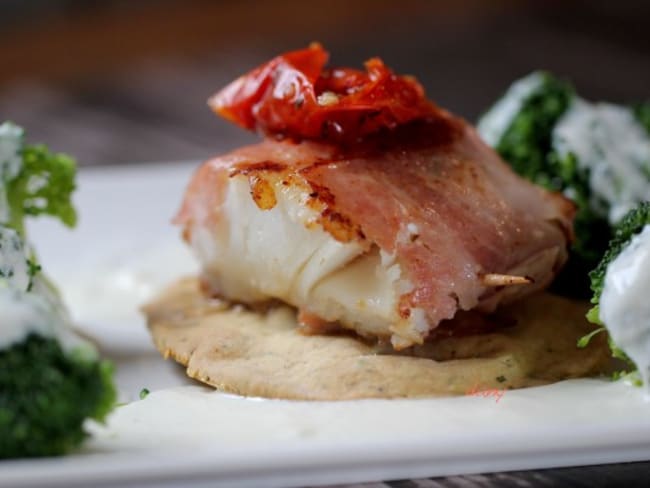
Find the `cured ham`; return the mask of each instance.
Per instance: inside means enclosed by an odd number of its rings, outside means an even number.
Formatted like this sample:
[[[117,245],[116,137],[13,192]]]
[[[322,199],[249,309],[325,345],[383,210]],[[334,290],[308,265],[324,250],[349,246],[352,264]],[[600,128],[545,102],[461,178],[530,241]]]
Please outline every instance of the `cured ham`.
[[[176,220],[202,264],[202,281],[207,292],[251,305],[277,298],[298,308],[307,323],[330,329],[335,323],[363,336],[390,340],[397,350],[423,342],[443,321],[449,330],[458,311],[492,312],[500,303],[517,299],[547,286],[567,259],[567,246],[572,236],[573,205],[560,195],[550,193],[518,177],[479,137],[472,126],[426,99],[422,87],[412,78],[395,75],[376,58],[366,63],[367,72],[348,69],[326,69],[327,54],[319,45],[281,56],[240,78],[210,99],[210,105],[220,114],[243,127],[264,133],[264,141],[209,160],[195,172]]]

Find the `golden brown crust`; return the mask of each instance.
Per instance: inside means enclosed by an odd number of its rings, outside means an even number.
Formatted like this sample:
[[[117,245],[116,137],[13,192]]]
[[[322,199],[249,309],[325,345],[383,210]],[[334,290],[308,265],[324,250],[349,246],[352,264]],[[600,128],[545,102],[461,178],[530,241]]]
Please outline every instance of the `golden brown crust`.
[[[251,396],[308,400],[332,400],[460,395],[479,390],[520,388],[603,372],[609,364],[607,347],[603,338],[595,338],[587,349],[576,349],[576,340],[591,329],[584,319],[585,305],[546,294],[537,295],[504,309],[504,321],[515,320],[517,324],[493,333],[441,339],[397,353],[369,344],[350,336],[306,336],[298,332],[294,310],[282,305],[263,314],[206,298],[199,293],[196,279],[184,279],[175,284],[144,309],[155,344],[162,354],[186,366],[188,375],[224,391]]]

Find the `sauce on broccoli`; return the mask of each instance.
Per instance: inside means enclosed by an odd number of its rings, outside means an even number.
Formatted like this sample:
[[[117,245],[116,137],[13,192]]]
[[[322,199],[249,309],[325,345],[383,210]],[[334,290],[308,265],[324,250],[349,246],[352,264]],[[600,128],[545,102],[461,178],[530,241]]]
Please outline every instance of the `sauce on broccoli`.
[[[115,399],[111,365],[99,359],[93,346],[76,335],[71,329],[67,312],[54,285],[43,275],[35,253],[26,241],[24,221],[26,216],[51,215],[70,227],[76,223],[76,213],[70,199],[75,186],[74,179],[76,170],[74,160],[64,155],[52,154],[43,146],[26,146],[22,129],[10,123],[0,124],[0,308],[3,318],[0,328],[0,459],[33,456],[59,455],[77,447],[86,435],[82,423],[88,418],[102,420],[114,405]]]

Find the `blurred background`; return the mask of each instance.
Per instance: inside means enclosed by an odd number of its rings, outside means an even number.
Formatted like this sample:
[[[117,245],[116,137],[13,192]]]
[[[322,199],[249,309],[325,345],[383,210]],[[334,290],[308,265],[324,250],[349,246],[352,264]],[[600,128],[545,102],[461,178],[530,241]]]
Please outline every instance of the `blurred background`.
[[[298,48],[318,39],[331,51],[332,64],[360,66],[365,59],[377,55],[398,72],[415,74],[436,102],[472,121],[498,97],[512,80],[540,67],[572,80],[584,97],[621,102],[650,98],[650,1],[646,0],[483,0],[428,1],[336,0],[319,1],[289,0],[263,1],[243,0],[0,0],[0,120],[9,119],[27,128],[30,142],[45,142],[55,150],[74,154],[82,165],[201,159],[256,138],[216,118],[204,104],[208,96],[237,76],[282,51]]]

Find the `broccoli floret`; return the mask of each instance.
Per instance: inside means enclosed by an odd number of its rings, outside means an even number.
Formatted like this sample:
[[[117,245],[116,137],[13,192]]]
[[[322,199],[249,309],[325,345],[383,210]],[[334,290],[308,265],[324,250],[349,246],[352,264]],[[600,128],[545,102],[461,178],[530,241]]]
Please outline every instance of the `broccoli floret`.
[[[0,307],[4,308],[5,320],[11,316],[11,321],[1,324],[8,329],[3,332],[10,341],[10,346],[0,350],[0,459],[30,456],[40,456],[64,454],[78,445],[85,437],[83,424],[86,417],[102,421],[115,402],[115,389],[112,382],[112,368],[109,363],[99,360],[93,347],[76,337],[67,327],[66,316],[58,297],[37,271],[32,278],[34,291],[19,289],[13,281],[0,280]],[[30,334],[22,338],[24,325],[30,326]],[[14,308],[7,313],[6,306]],[[66,337],[61,343],[60,336]]]
[[[56,340],[32,334],[25,340],[0,353],[0,458],[9,458],[58,455],[63,454],[78,446],[86,436],[82,426],[85,419],[91,418],[101,422],[114,405],[116,395],[112,380],[112,366],[107,362],[64,351]]]
[[[582,347],[586,346],[591,338],[596,334],[606,330],[599,316],[599,304],[604,285],[607,267],[626,247],[635,235],[639,234],[650,221],[650,202],[644,202],[629,212],[625,216],[615,228],[613,237],[609,244],[609,246],[596,268],[589,273],[593,295],[591,300],[594,306],[586,316],[589,321],[601,327],[581,339],[578,345]],[[613,357],[623,360],[633,367],[633,363],[619,347],[609,337],[609,344]]]
[[[116,393],[112,381],[112,366],[98,358],[93,347],[74,335],[70,329],[68,316],[56,289],[41,272],[41,267],[33,250],[25,242],[25,217],[44,214],[56,217],[68,226],[74,226],[77,216],[70,199],[75,186],[75,162],[65,155],[51,154],[44,146],[24,146],[22,129],[10,123],[0,124],[0,304],[4,309],[4,332],[9,341],[8,346],[0,350],[0,458],[56,455],[65,453],[79,445],[85,436],[83,425],[86,418],[102,420],[114,405]],[[59,341],[65,336],[65,344]]]
[[[536,82],[530,92],[523,99],[519,108],[494,144],[495,149],[518,174],[551,191],[563,192],[576,203],[577,210],[574,225],[576,239],[572,246],[569,262],[553,285],[553,290],[563,295],[588,298],[589,294],[589,283],[587,274],[596,264],[604,252],[611,234],[610,227],[605,217],[594,212],[590,204],[592,194],[589,182],[589,172],[579,166],[576,157],[571,153],[562,158],[553,147],[552,130],[569,107],[575,95],[574,87],[544,71],[529,76],[535,76]],[[490,116],[489,111],[483,120]],[[481,121],[478,128],[485,124]]]
[[[69,227],[74,227],[77,220],[77,215],[71,201],[71,196],[75,188],[76,163],[73,159],[63,154],[51,153],[44,145],[25,146],[22,152],[23,163],[21,170],[16,177],[7,182],[7,200],[12,213],[8,224],[23,234],[25,216],[49,215],[59,219],[62,223]]]
[[[606,249],[612,234],[612,229],[607,219],[595,211],[590,204],[592,193],[588,182],[589,176],[588,171],[579,168],[574,153],[569,153],[564,159],[554,151],[549,154],[549,159],[564,185],[563,192],[572,199],[576,206],[576,212],[573,223],[575,239],[571,246],[569,260],[552,285],[551,289],[557,293],[578,298],[589,298],[589,284],[588,273],[596,266]]]
[[[606,270],[609,263],[615,259],[627,245],[634,236],[642,231],[646,224],[650,224],[650,202],[643,202],[637,207],[626,214],[625,216],[615,228],[613,237],[605,253],[595,269],[589,273],[593,294],[592,303],[598,305],[604,284]]]

